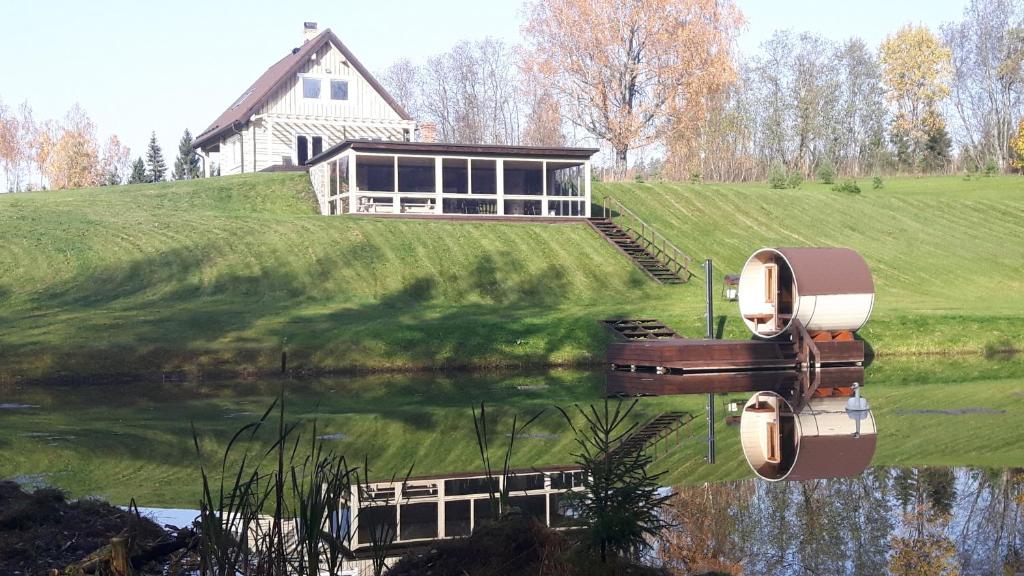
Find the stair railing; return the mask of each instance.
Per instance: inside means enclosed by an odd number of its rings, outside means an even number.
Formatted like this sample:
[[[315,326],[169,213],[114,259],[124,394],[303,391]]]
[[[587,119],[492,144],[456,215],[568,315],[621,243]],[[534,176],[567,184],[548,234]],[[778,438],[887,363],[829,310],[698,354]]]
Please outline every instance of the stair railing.
[[[673,271],[682,278],[684,282],[697,275],[691,270],[693,259],[619,201],[611,196],[604,196],[603,201],[603,217],[616,224],[629,234],[660,262],[664,266]]]

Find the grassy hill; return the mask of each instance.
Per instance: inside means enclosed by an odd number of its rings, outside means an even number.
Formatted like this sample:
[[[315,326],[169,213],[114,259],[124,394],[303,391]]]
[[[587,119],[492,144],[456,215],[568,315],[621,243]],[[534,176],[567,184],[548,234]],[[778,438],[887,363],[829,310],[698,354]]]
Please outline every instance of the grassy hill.
[[[700,335],[703,291],[697,283],[679,287],[655,286],[584,225],[486,224],[318,217],[304,174],[234,176],[201,181],[0,196],[0,379],[87,376],[167,371],[259,372],[275,370],[285,349],[292,369],[331,370],[551,365],[599,363],[606,337],[596,320],[617,314],[661,317],[682,331]],[[880,354],[980,352],[987,348],[1024,347],[1024,179],[1007,177],[965,181],[953,177],[890,181],[885,189],[851,197],[812,183],[797,191],[777,191],[754,185],[615,184],[595,186],[595,197],[612,193],[697,258],[713,257],[719,271],[736,271],[750,251],[762,245],[848,245],[861,251],[872,266],[878,288],[878,307],[864,334]],[[725,334],[746,337],[732,304],[719,303],[717,311],[729,317]]]

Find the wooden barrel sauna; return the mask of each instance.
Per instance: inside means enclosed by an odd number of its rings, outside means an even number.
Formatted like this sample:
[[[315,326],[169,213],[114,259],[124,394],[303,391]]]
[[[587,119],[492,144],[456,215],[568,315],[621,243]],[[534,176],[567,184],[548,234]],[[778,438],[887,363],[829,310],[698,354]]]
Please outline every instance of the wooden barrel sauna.
[[[752,470],[761,478],[769,481],[818,479],[856,476],[869,466],[875,450],[877,435],[873,414],[868,409],[859,422],[846,412],[847,397],[812,398],[799,413],[794,413],[791,404],[774,392],[760,392],[754,394],[745,405],[741,415],[740,434],[743,453]]]
[[[782,334],[790,327],[794,319],[799,319],[809,332],[857,331],[868,321],[872,310],[875,296],[872,276],[865,260],[855,251],[845,248],[763,248],[754,253],[746,262],[740,274],[739,287],[739,309],[743,321],[755,336],[769,338]]]

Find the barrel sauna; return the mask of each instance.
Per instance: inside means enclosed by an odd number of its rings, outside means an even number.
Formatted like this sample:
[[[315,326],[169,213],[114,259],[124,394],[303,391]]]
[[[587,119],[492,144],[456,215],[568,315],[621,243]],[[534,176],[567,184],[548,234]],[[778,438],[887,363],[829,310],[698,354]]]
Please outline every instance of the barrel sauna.
[[[875,451],[877,435],[873,414],[869,410],[855,417],[846,410],[848,398],[840,397],[812,398],[799,413],[794,413],[791,404],[774,392],[760,392],[753,395],[745,405],[741,414],[740,434],[743,453],[752,470],[761,478],[769,481],[818,479],[856,476],[868,467]]]
[[[873,280],[866,262],[857,252],[846,248],[763,248],[754,253],[746,262],[741,272],[739,282],[739,309],[743,321],[756,337],[771,338],[787,331],[795,319],[799,319],[809,332],[854,332],[860,329],[870,317],[875,297]]]

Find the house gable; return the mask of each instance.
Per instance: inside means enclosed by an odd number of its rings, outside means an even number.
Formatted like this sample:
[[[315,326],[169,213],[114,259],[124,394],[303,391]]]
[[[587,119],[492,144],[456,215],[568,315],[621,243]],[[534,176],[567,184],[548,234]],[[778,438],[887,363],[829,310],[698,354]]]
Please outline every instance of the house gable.
[[[362,73],[362,66],[356,66],[334,42],[326,42],[308,56],[299,68],[281,81],[270,93],[257,113],[272,115],[287,115],[337,120],[363,120],[400,122],[409,120],[408,116],[383,90],[376,81],[372,80]],[[303,82],[305,78],[320,81],[320,98],[306,98],[303,92]],[[348,97],[342,100],[332,98],[331,81],[344,83]]]
[[[296,114],[318,116],[328,113],[333,114],[339,111],[357,112],[363,116],[346,116],[350,118],[390,120],[411,122],[411,117],[341,42],[329,28],[273,65],[204,131],[196,137],[194,147],[198,148],[215,143],[225,136],[241,128],[255,114],[274,110],[273,114]],[[298,102],[302,97],[300,77],[302,73],[330,75],[341,74],[349,80],[349,100],[347,105],[328,102]],[[324,89],[329,90],[329,82],[324,82]]]

